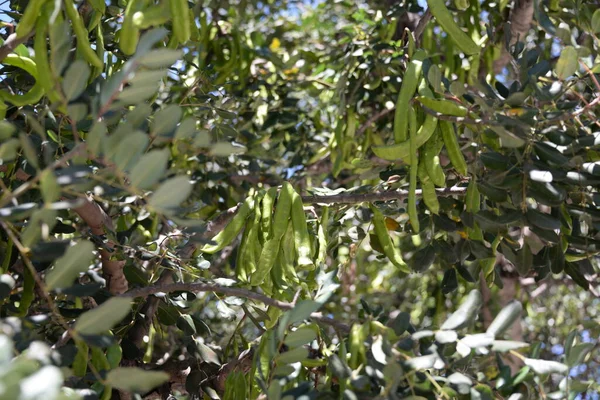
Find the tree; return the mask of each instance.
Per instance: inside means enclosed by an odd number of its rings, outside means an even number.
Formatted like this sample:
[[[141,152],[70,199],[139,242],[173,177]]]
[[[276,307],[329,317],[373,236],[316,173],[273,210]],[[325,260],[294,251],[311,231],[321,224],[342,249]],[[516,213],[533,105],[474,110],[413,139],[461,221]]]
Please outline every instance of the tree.
[[[0,49],[2,64],[0,162],[0,298],[0,398],[224,398],[515,398],[519,396],[563,398],[598,389],[593,373],[598,325],[592,299],[597,293],[600,163],[597,121],[600,13],[597,2],[564,1],[404,1],[384,2],[204,1],[59,2],[10,0],[6,37]],[[520,327],[527,311],[526,332],[507,333],[511,326]],[[560,300],[564,307],[540,309],[544,302]],[[589,365],[588,375],[576,378],[579,365]],[[561,354],[547,350],[561,342]]]

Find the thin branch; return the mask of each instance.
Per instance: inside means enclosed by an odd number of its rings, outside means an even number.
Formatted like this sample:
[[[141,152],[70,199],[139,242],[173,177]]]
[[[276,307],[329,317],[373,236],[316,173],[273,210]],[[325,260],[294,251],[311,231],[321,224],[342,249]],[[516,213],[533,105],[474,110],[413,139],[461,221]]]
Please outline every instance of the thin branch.
[[[34,34],[34,29],[26,35],[22,37],[18,38],[16,33],[10,34],[2,46],[0,46],[0,62],[3,60],[11,53],[16,49],[16,47],[25,42]]]
[[[420,103],[421,108],[427,113],[434,116],[440,120],[448,121],[456,123],[460,123],[474,125],[479,125],[483,124],[492,125],[501,125],[496,121],[482,118],[472,119],[464,117],[459,117],[447,115],[442,114],[431,109]]]
[[[416,28],[414,32],[414,36],[416,47],[419,47],[421,42],[422,36],[427,25],[431,19],[432,15],[429,8],[428,8],[424,14],[420,19]]]
[[[357,131],[356,135],[361,136],[372,124],[376,122],[380,119],[387,115],[395,110],[395,108],[388,108],[390,109],[385,109],[381,111],[374,115],[370,118],[363,124],[360,127]]]
[[[408,197],[409,191],[403,190],[398,190],[392,191],[374,193],[358,194],[346,193],[334,195],[306,195],[302,196],[303,203],[314,204],[329,204],[333,203],[340,204],[354,204],[366,202],[374,202],[383,201],[402,200]],[[436,189],[437,195],[440,196],[465,195],[466,191],[466,187],[455,187]],[[421,196],[423,191],[417,190],[415,195]]]
[[[130,297],[134,298],[141,297],[146,297],[153,294],[162,293],[168,293],[178,291],[201,292],[211,292],[223,294],[229,296],[235,296],[259,301],[266,305],[275,307],[284,310],[291,310],[295,306],[291,303],[277,300],[262,294],[241,288],[228,287],[214,284],[198,283],[172,283],[174,284],[156,285],[133,289],[119,296],[122,297]],[[311,314],[310,318],[322,323],[329,325],[341,331],[348,332],[350,327],[340,322],[325,316],[321,313],[316,312]]]

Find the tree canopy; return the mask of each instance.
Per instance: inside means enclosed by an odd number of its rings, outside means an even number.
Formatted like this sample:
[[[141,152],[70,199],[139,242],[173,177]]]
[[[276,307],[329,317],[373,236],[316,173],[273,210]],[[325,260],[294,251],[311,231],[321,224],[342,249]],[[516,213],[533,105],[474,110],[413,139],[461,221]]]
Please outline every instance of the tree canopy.
[[[598,255],[600,249],[600,123],[596,115],[600,98],[600,3],[580,0],[435,0],[305,1],[63,0],[10,0],[4,4],[0,53],[0,399],[431,399],[570,398],[598,391]]]

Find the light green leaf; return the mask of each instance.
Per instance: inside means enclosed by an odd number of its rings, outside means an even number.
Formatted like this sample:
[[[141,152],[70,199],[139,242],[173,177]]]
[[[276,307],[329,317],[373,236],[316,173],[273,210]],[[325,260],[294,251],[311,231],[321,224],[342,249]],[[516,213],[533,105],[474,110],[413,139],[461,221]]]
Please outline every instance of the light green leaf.
[[[320,308],[321,304],[311,300],[304,300],[297,303],[295,307],[291,310],[287,312],[289,316],[288,323],[291,324],[301,321],[309,317],[312,313],[316,311]]]
[[[164,135],[173,132],[176,128],[182,116],[182,112],[181,108],[177,105],[169,105],[156,113],[153,120],[151,131],[153,135]]]
[[[442,330],[454,330],[466,327],[476,316],[482,304],[482,300],[481,293],[477,290],[472,290],[469,294],[467,298],[455,312],[444,322],[440,328]]]
[[[28,135],[23,132],[19,133],[19,138],[21,143],[21,147],[24,155],[28,162],[35,168],[39,168],[38,158],[36,152],[36,150],[33,145]]]
[[[458,338],[456,331],[450,330],[440,330],[435,333],[435,337],[436,341],[442,344],[455,342]]]
[[[1,121],[0,122],[0,141],[3,141],[11,137],[16,131],[16,127],[12,124],[9,122],[5,120]]]
[[[289,364],[302,361],[308,358],[308,349],[304,347],[299,347],[280,354],[275,358],[275,362],[279,364],[279,363],[284,364]]]
[[[121,92],[118,97],[118,100],[127,105],[131,105],[136,104],[143,102],[147,100],[151,97],[158,91],[158,87],[155,85],[132,85]]]
[[[210,154],[213,156],[228,156],[232,154],[240,154],[246,152],[246,147],[239,145],[234,145],[228,142],[218,142],[210,146]]]
[[[497,316],[492,322],[488,328],[486,332],[492,336],[496,337],[500,335],[507,329],[516,321],[519,319],[522,311],[522,305],[517,301],[513,301],[503,308]]]
[[[61,194],[61,189],[53,172],[49,170],[43,170],[40,176],[40,189],[45,203],[48,204],[52,203],[59,199]]]
[[[600,9],[597,9],[593,14],[591,20],[591,24],[592,32],[595,33],[599,33],[600,31]]]
[[[136,72],[133,78],[128,82],[133,85],[148,86],[152,86],[157,87],[159,83],[167,74],[167,70],[148,70],[140,71]]]
[[[166,170],[170,154],[169,150],[165,149],[160,150],[153,150],[142,156],[135,165],[131,171],[130,176],[131,185],[137,188],[144,189],[149,189],[161,179]]]
[[[448,377],[448,382],[457,387],[459,393],[463,394],[468,394],[473,383],[469,377],[458,372],[455,372]]]
[[[120,141],[114,153],[109,156],[115,163],[118,169],[122,171],[127,171],[139,160],[140,156],[145,150],[148,145],[149,141],[148,135],[140,131],[136,131],[126,136],[124,140]]]
[[[581,363],[590,351],[595,347],[595,343],[582,343],[571,347],[568,353],[566,360],[567,365],[571,367],[575,366]]]
[[[166,181],[158,188],[150,198],[148,202],[149,205],[154,208],[164,212],[177,207],[185,200],[186,200],[191,193],[192,189],[192,185],[187,176],[177,176]]]
[[[19,139],[15,138],[11,138],[0,145],[0,164],[3,164],[7,162],[11,161],[15,159],[18,153],[20,147],[20,143]]]
[[[67,100],[75,99],[81,95],[87,86],[91,71],[90,68],[86,62],[82,60],[77,60],[68,67],[62,82],[62,88]]]
[[[98,307],[84,313],[76,321],[74,328],[79,334],[89,335],[100,334],[111,329],[129,313],[131,308],[131,299],[126,297],[113,297],[108,300]]]
[[[221,363],[217,354],[209,347],[203,343],[196,341],[196,347],[199,353],[200,357],[203,361],[208,363],[212,363],[216,365],[221,365]]]
[[[93,154],[97,156],[101,155],[104,141],[105,142],[107,134],[107,128],[105,122],[96,122],[93,126],[87,136],[86,140],[88,149]]]
[[[88,112],[88,106],[84,103],[72,103],[67,106],[67,113],[74,122],[78,122],[82,120],[87,116]]]
[[[196,119],[190,117],[183,120],[179,125],[175,133],[175,139],[183,139],[188,138],[193,136],[196,131]]]
[[[499,352],[507,352],[511,350],[515,350],[521,348],[527,347],[530,345],[527,343],[518,341],[502,340],[494,340],[492,346],[492,351]]]
[[[151,68],[165,68],[169,67],[178,60],[182,57],[182,51],[164,48],[162,49],[154,50],[143,56],[138,59],[139,64],[146,67]]]
[[[579,63],[578,58],[577,50],[572,46],[566,46],[562,51],[560,56],[556,64],[555,71],[557,76],[560,80],[564,80],[573,75],[577,71]]]
[[[535,373],[540,374],[561,373],[565,373],[569,370],[568,366],[562,363],[554,361],[542,360],[536,359],[524,358],[524,364],[532,369]]]
[[[169,31],[162,27],[158,28],[152,29],[143,34],[140,39],[136,51],[135,56],[140,56],[150,51],[153,46],[167,35]]]
[[[88,241],[80,241],[73,246],[69,247],[63,256],[56,260],[54,267],[46,274],[45,282],[48,290],[60,288],[70,287],[77,276],[88,269],[94,257],[94,245]]]
[[[167,381],[170,377],[167,373],[159,371],[147,371],[140,368],[132,367],[119,367],[108,372],[106,379],[108,385],[116,389],[140,393],[145,393]]]
[[[295,348],[306,344],[311,342],[317,338],[316,331],[308,327],[302,327],[288,334],[284,342],[289,348]]]

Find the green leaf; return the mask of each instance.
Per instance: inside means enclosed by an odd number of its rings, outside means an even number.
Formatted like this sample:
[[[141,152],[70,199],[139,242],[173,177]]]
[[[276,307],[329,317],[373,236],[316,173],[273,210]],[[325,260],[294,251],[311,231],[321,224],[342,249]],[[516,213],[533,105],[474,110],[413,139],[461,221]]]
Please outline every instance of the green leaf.
[[[231,143],[227,142],[218,142],[210,146],[210,154],[213,156],[228,156],[232,154],[241,154],[245,152],[246,148],[240,145],[235,145]]]
[[[170,155],[169,149],[163,149],[161,150],[154,150],[149,152],[141,157],[132,169],[130,175],[129,173],[131,185],[137,188],[144,189],[149,189],[160,180],[166,171]]]
[[[198,351],[200,357],[204,362],[211,363],[217,365],[221,365],[221,363],[218,356],[211,348],[197,340],[196,341],[196,348]]]
[[[134,76],[129,82],[129,83],[133,85],[148,86],[152,86],[156,87],[159,83],[167,74],[167,70],[161,70],[151,70],[137,71]]]
[[[308,358],[308,349],[304,347],[299,347],[280,354],[275,358],[275,363],[290,364],[302,361]]]
[[[436,332],[435,337],[436,341],[442,344],[451,343],[455,342],[458,338],[456,331],[452,330],[440,330]]]
[[[151,131],[153,135],[163,135],[171,133],[175,130],[182,116],[182,112],[181,108],[177,105],[169,105],[155,114],[152,125]]]
[[[87,83],[90,77],[91,71],[89,65],[84,60],[75,60],[68,68],[62,81],[62,88],[66,98],[69,101],[78,97],[83,93],[87,86]]]
[[[530,367],[535,373],[540,374],[565,373],[569,370],[568,366],[562,363],[554,361],[541,360],[537,359],[524,358],[523,360],[525,365]]]
[[[481,293],[477,290],[472,290],[469,294],[467,298],[455,312],[444,322],[440,328],[442,330],[455,330],[463,328],[470,324],[477,315],[482,304],[482,300]]]
[[[40,175],[40,190],[45,203],[49,204],[53,203],[60,198],[60,186],[56,180],[56,177],[52,171],[48,170],[44,170]]]
[[[564,80],[572,75],[576,72],[578,68],[579,62],[577,51],[573,46],[566,46],[562,51],[560,56],[556,64],[555,71],[557,76],[560,80]]]
[[[123,139],[113,151],[110,151],[109,157],[113,160],[119,170],[124,171],[128,171],[138,160],[140,156],[147,148],[149,141],[148,135],[140,131],[134,131]]]
[[[94,245],[88,241],[81,241],[67,249],[66,253],[56,261],[54,266],[46,275],[45,281],[48,290],[69,287],[73,284],[74,279],[81,273],[88,269],[94,257]]]
[[[36,150],[33,145],[29,136],[22,132],[18,135],[21,143],[21,147],[24,155],[28,162],[35,168],[39,168],[38,158]]]
[[[576,366],[576,365],[580,364],[587,355],[595,346],[593,343],[582,343],[571,347],[566,360],[566,364],[570,367]]]
[[[196,119],[188,117],[181,122],[177,128],[175,135],[175,139],[183,139],[192,137],[196,131]]]
[[[124,297],[113,297],[108,300],[98,307],[84,313],[76,321],[74,328],[79,334],[90,335],[101,334],[111,329],[127,315],[131,309],[131,299]]]
[[[486,332],[487,333],[495,337],[499,336],[507,329],[516,321],[520,318],[522,310],[522,306],[520,302],[516,301],[513,301],[504,307],[492,322],[488,328]]]
[[[103,146],[103,144],[106,140],[107,134],[107,125],[101,121],[94,124],[92,128],[88,134],[86,139],[87,147],[91,153],[97,156],[101,155]]]
[[[132,85],[121,92],[117,97],[119,101],[127,105],[132,105],[137,104],[143,102],[147,100],[151,97],[158,91],[158,87],[155,85]]]
[[[296,322],[302,321],[308,318],[311,314],[319,309],[321,305],[320,303],[310,300],[303,300],[298,303],[293,309],[287,312],[288,316],[289,314],[288,324],[292,324]]]
[[[460,394],[468,394],[473,384],[472,380],[468,377],[458,372],[455,372],[448,377],[448,382],[455,386]]]
[[[530,345],[527,343],[518,341],[502,340],[494,340],[492,346],[492,351],[499,352],[507,352],[511,350],[515,350],[521,348],[527,347]]]
[[[178,60],[182,57],[182,51],[164,48],[162,49],[154,50],[143,56],[138,59],[139,64],[146,67],[151,68],[165,68],[169,67]]]
[[[161,27],[159,28],[151,29],[143,34],[139,40],[135,55],[137,57],[141,56],[147,53],[157,43],[165,38],[169,32],[166,28]]]
[[[597,9],[593,14],[591,20],[591,28],[593,33],[599,33],[600,31],[600,9]]]
[[[421,356],[412,358],[406,361],[405,365],[410,368],[416,370],[421,370],[433,368],[439,369],[442,368],[445,364],[438,354],[428,354],[430,355]]]
[[[317,338],[317,334],[313,328],[307,327],[302,327],[288,334],[285,339],[284,343],[290,348],[295,348],[307,344],[311,342]]]
[[[410,324],[410,314],[406,312],[400,312],[393,321],[389,322],[388,326],[393,329],[396,335],[399,336],[405,332],[409,328]]]
[[[163,211],[168,211],[178,207],[182,202],[186,200],[191,193],[192,189],[192,185],[187,176],[177,176],[166,181],[153,193],[148,202],[149,205],[154,208]]]
[[[108,385],[116,389],[143,394],[164,383],[169,379],[169,374],[159,371],[147,371],[140,368],[132,367],[119,367],[108,372],[106,379]]]
[[[8,162],[13,161],[17,157],[18,151],[20,147],[20,140],[16,138],[11,138],[0,145],[0,164],[4,164]]]

